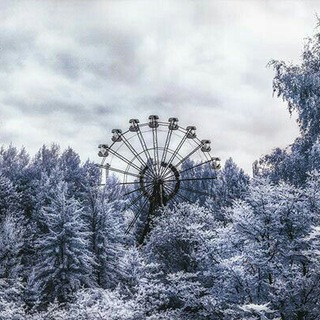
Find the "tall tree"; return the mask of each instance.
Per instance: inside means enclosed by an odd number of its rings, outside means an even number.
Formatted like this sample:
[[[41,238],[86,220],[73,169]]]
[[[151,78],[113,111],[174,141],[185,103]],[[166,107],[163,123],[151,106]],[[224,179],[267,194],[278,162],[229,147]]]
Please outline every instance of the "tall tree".
[[[320,34],[318,33],[313,37],[308,39],[305,45],[302,55],[302,61],[300,65],[289,64],[282,61],[271,61],[270,64],[275,70],[275,76],[273,82],[273,89],[276,94],[288,103],[288,109],[290,114],[297,115],[297,121],[300,131],[300,136],[288,147],[285,150],[275,149],[273,153],[263,157],[255,164],[255,175],[269,176],[275,183],[281,179],[299,185],[304,184],[307,180],[307,173],[315,169],[320,169],[320,150],[319,146],[320,140],[320,95],[319,86],[320,64]]]
[[[23,272],[23,266],[21,262],[23,251],[24,227],[20,212],[20,217],[10,213],[1,221],[0,228],[0,278],[11,280],[18,280],[18,278],[22,276]]]
[[[267,181],[256,181],[250,188],[250,192],[244,201],[237,202],[230,212],[230,218],[233,223],[218,232],[222,238],[221,266],[227,268],[220,279],[224,294],[224,300],[234,306],[234,310],[238,310],[239,306],[248,304],[263,305],[270,303],[270,309],[274,310],[283,320],[290,319],[304,320],[315,319],[315,312],[318,301],[319,283],[319,274],[314,263],[308,257],[306,251],[307,246],[305,239],[312,230],[312,225],[319,220],[319,212],[313,208],[314,197],[310,197],[310,189],[304,190],[283,183],[276,186],[271,184]],[[217,291],[213,295],[223,297],[221,291]]]
[[[98,284],[103,288],[115,288],[118,284],[120,275],[119,262],[124,253],[125,227],[122,215],[115,209],[116,203],[114,202],[108,202],[104,199],[98,198],[99,203],[96,206],[94,216],[91,220],[91,227],[92,233],[91,237],[93,253],[94,255],[96,264],[94,269]]]
[[[0,174],[0,223],[8,214],[12,214],[13,216],[20,211],[20,197],[15,188],[10,180],[1,173]]]
[[[171,209],[166,208],[158,218],[147,242],[144,248],[145,255],[149,264],[153,263],[157,265],[157,269],[158,276],[152,280],[156,280],[166,287],[161,289],[165,298],[162,302],[162,307],[164,310],[171,309],[181,312],[179,318],[186,319],[206,319],[204,315],[208,317],[212,311],[208,306],[210,303],[210,297],[209,288],[214,285],[218,261],[215,250],[215,243],[217,236],[216,231],[218,224],[215,220],[213,214],[209,210],[194,204],[183,203]]]
[[[19,150],[11,144],[7,147],[2,146],[0,149],[0,170],[4,176],[8,178],[17,188],[23,186],[25,172],[30,162],[30,158],[28,154],[24,148]]]
[[[88,287],[94,286],[95,282],[92,272],[94,261],[92,254],[89,250],[89,235],[85,229],[85,225],[82,218],[82,211],[77,202],[73,199],[66,199],[67,189],[65,183],[59,183],[56,189],[56,193],[49,206],[41,208],[47,225],[48,231],[39,237],[36,242],[36,248],[39,253],[39,258],[28,281],[28,287],[32,303],[40,302],[42,304],[52,302],[56,299],[60,302],[64,302],[69,300],[73,292],[83,286]]]

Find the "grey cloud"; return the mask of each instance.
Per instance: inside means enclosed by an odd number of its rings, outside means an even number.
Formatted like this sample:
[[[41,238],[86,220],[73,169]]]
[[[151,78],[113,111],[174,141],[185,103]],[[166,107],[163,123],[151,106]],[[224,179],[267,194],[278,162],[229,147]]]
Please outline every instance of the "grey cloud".
[[[100,117],[103,116],[109,115],[113,112],[112,107],[104,105],[84,105],[79,102],[78,104],[68,103],[61,101],[53,99],[48,99],[45,101],[39,101],[35,103],[30,103],[29,101],[21,100],[13,98],[9,98],[4,101],[3,105],[5,105],[9,108],[15,108],[21,112],[21,116],[26,115],[34,115],[34,117],[48,116],[51,114],[61,114],[61,119],[68,118],[68,125],[77,127],[77,122],[82,124],[91,123],[95,123],[98,125],[100,121]]]
[[[64,112],[72,114],[81,113],[83,108],[81,105],[69,104],[56,100],[52,99],[52,100],[48,99],[45,101],[32,102],[22,99],[11,96],[4,99],[3,104],[11,108],[13,107],[20,111],[21,113],[26,115],[29,114],[33,114],[39,116],[47,115],[51,113]]]
[[[173,115],[181,119],[181,126],[191,123],[201,127],[206,137],[216,139],[213,145],[216,155],[231,156],[243,166],[250,168],[249,158],[253,160],[263,152],[263,144],[269,148],[271,133],[274,138],[273,144],[290,142],[295,133],[290,131],[285,110],[276,122],[270,114],[275,109],[267,109],[270,103],[272,74],[264,68],[270,58],[278,58],[279,51],[284,56],[297,49],[300,54],[301,45],[294,36],[284,37],[285,31],[277,32],[282,24],[289,30],[292,22],[291,15],[296,9],[288,9],[289,15],[284,11],[285,3],[280,1],[280,9],[270,1],[262,1],[258,4],[252,1],[215,1],[191,2],[172,1],[164,2],[89,2],[76,1],[66,4],[60,2],[58,10],[52,10],[53,3],[34,2],[28,9],[28,29],[22,29],[21,9],[7,15],[8,22],[0,32],[0,72],[5,72],[6,76],[1,85],[2,108],[12,108],[10,115],[17,126],[14,118],[18,114],[23,119],[28,119],[32,132],[13,127],[10,133],[1,136],[4,141],[20,141],[25,133],[30,145],[42,139],[67,140],[80,147],[79,152],[87,152],[95,142],[103,138],[104,132],[127,122],[130,117],[145,119],[152,113],[158,113],[163,119]],[[295,20],[295,24],[302,27],[307,20]],[[259,115],[259,108],[265,111]],[[29,17],[35,15],[34,21]]]
[[[222,105],[221,99],[214,93],[203,91],[201,89],[186,87],[184,88],[173,83],[172,86],[165,86],[158,92],[154,92],[154,95],[150,94],[139,98],[136,103],[139,105],[148,105],[157,108],[160,106],[163,107],[167,107],[168,109],[179,106],[189,106],[194,108],[205,107],[215,108]]]
[[[138,51],[141,44],[142,39],[140,35],[134,32],[134,30],[120,31],[115,29],[111,30],[107,29],[107,30],[92,28],[83,33],[75,34],[75,38],[81,51],[79,55],[81,58],[81,66],[85,71],[94,73],[96,75],[103,78],[110,78],[119,81],[124,81],[128,82],[136,80],[141,75],[143,68],[143,63],[140,59]]]
[[[81,69],[81,65],[77,56],[74,55],[74,56],[66,52],[61,52],[56,54],[55,59],[54,67],[58,69],[55,69],[64,75],[72,79],[76,79],[79,78],[80,73]]]
[[[10,72],[17,68],[21,68],[27,59],[32,53],[36,37],[36,35],[30,32],[26,32],[18,30],[10,30],[3,28],[0,32],[0,72]]]
[[[13,141],[18,138],[18,134],[14,132],[7,132],[9,131],[4,132],[2,127],[0,123],[0,141],[6,141],[7,143],[11,143]]]
[[[139,59],[137,52],[138,46],[130,35],[120,37],[116,34],[111,34],[98,33],[93,36],[94,40],[88,41],[82,37],[77,38],[77,47],[79,51],[68,52],[67,48],[57,52],[53,58],[53,63],[50,64],[53,69],[70,78],[76,80],[81,76],[85,77],[89,73],[101,78],[101,80],[105,79],[123,82],[131,83],[138,80],[141,75],[143,68],[143,63]]]

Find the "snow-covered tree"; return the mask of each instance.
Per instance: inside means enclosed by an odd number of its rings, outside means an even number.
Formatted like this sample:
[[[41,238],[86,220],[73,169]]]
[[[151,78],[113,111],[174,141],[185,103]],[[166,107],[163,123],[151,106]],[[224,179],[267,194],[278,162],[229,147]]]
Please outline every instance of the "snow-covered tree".
[[[247,193],[249,185],[250,180],[248,175],[244,173],[244,171],[238,167],[231,157],[226,160],[223,168],[217,174],[217,180],[214,181],[215,185],[213,192],[214,196],[208,199],[205,205],[214,213],[216,219],[226,222],[227,218],[225,215],[225,209],[233,204],[233,202],[240,199],[244,199]]]
[[[30,293],[31,303],[39,303],[44,304],[52,302],[56,299],[60,302],[68,301],[73,293],[78,289],[82,287],[92,287],[95,283],[92,272],[94,261],[92,254],[89,250],[89,235],[86,231],[82,216],[82,211],[75,199],[66,199],[67,190],[65,184],[59,183],[56,189],[55,197],[52,200],[50,205],[42,208],[44,218],[47,225],[48,231],[40,236],[36,241],[35,245],[38,252],[38,259],[29,278],[28,285],[28,289]]]
[[[320,64],[320,37],[318,32],[314,37],[308,39],[305,45],[302,55],[302,61],[300,65],[296,65],[282,61],[271,61],[270,64],[275,70],[275,76],[273,82],[273,89],[276,94],[288,103],[288,109],[291,115],[297,115],[297,120],[299,127],[301,136],[296,139],[292,144],[284,150],[279,149],[275,149],[272,154],[262,157],[255,165],[255,174],[268,175],[273,181],[277,182],[282,179],[291,182],[298,186],[306,182],[307,178],[307,173],[315,169],[320,169],[320,164],[319,160],[320,154],[319,150],[320,136],[320,110],[319,106],[320,100],[319,86]]]
[[[219,178],[220,185],[217,193],[217,197],[221,207],[230,206],[234,200],[243,199],[247,193],[249,182],[249,176],[244,173],[243,169],[239,168],[233,160],[232,158],[227,159],[223,168],[220,173]]]
[[[45,145],[43,145],[32,160],[32,166],[35,168],[37,172],[39,177],[42,172],[46,172],[48,176],[49,176],[52,170],[53,169],[57,168],[59,164],[60,151],[60,147],[56,144],[52,144],[50,148]]]
[[[274,310],[281,319],[314,319],[319,285],[319,273],[315,271],[314,265],[305,252],[307,246],[304,238],[312,231],[312,224],[319,220],[319,214],[312,209],[309,192],[283,183],[276,186],[272,185],[267,181],[256,181],[250,188],[250,192],[244,201],[237,202],[229,212],[232,223],[219,232],[222,241],[220,254],[222,267],[228,272],[220,273],[225,276],[220,281],[222,287],[226,284],[223,291],[225,301],[233,311],[246,304],[264,305],[270,302],[270,309]],[[212,293],[221,297],[221,290]]]
[[[18,212],[20,212],[20,197],[11,181],[6,177],[2,174],[0,172],[0,221],[4,219],[6,216],[10,214],[14,216]]]
[[[96,181],[89,182],[84,186],[82,198],[84,199],[83,204],[83,213],[86,229],[89,233],[90,249],[95,259],[94,273],[97,280],[97,284],[103,288],[113,288],[119,283],[119,260],[124,253],[125,231],[126,228],[123,214],[120,213],[123,201],[120,197],[120,192],[117,180],[110,179],[103,188],[97,185]],[[88,170],[89,177],[96,176],[96,170],[87,162],[87,170],[93,169],[93,176]]]
[[[208,258],[203,253],[209,248],[205,247],[210,243],[211,239],[215,237],[215,229],[216,224],[212,212],[195,204],[182,203],[171,209],[165,208],[156,220],[149,239],[146,244],[145,249],[151,261],[157,262],[162,266],[166,273],[172,273],[181,271],[188,272],[197,272],[203,265],[203,259]]]
[[[215,220],[212,212],[205,208],[194,204],[182,203],[171,209],[164,209],[155,222],[149,238],[146,243],[144,249],[146,257],[146,261],[157,265],[158,274],[157,278],[160,283],[165,284],[166,299],[169,299],[164,305],[165,309],[179,310],[181,319],[204,319],[212,313],[212,300],[210,296],[210,288],[215,285],[215,273],[218,269],[219,257],[218,258],[215,244],[217,237],[216,231],[218,224]]]
[[[58,319],[79,320],[95,320],[99,319],[118,320],[144,320],[145,318],[143,314],[137,305],[134,300],[127,300],[122,297],[118,290],[88,289],[84,290],[81,290],[77,293],[73,302],[68,304],[67,308],[62,308],[58,306],[53,306],[52,311],[48,316],[45,312],[44,315],[43,320],[51,319],[54,320]]]
[[[82,179],[81,161],[79,156],[72,148],[68,147],[67,149],[63,151],[63,152],[59,158],[59,162],[58,166],[63,173],[63,180],[67,183],[69,195],[77,199],[81,199]]]
[[[298,116],[297,120],[301,132],[303,136],[313,141],[317,140],[320,133],[320,129],[319,125],[320,121],[319,102],[320,102],[319,85],[320,59],[320,36],[318,32],[313,38],[309,38],[306,42],[302,56],[302,61],[301,65],[288,64],[282,61],[271,61],[270,63],[274,68],[276,72],[273,82],[273,89],[276,94],[288,102],[289,113],[296,112]]]
[[[91,221],[92,223],[91,227],[92,232],[91,237],[92,250],[95,257],[96,265],[94,269],[98,284],[104,288],[115,288],[119,282],[120,271],[119,268],[119,261],[124,252],[124,244],[125,236],[124,232],[125,228],[124,224],[123,217],[115,208],[113,202],[108,202],[103,199],[97,199],[102,201],[96,205],[97,206]]]
[[[138,310],[139,309],[146,319],[162,319],[163,313],[170,309],[171,309],[172,291],[168,285],[163,281],[165,275],[157,263],[148,263],[145,258],[143,253],[137,247],[131,247],[120,260],[119,266],[121,270],[121,282],[119,287],[122,295],[127,301],[135,301]]]
[[[30,158],[28,154],[24,148],[19,150],[11,144],[7,147],[2,146],[0,149],[0,172],[12,182],[16,187],[23,187],[24,183],[24,178],[25,172],[29,164]],[[24,189],[22,188],[21,191]]]
[[[21,276],[21,272],[23,268],[21,263],[23,246],[24,230],[22,220],[10,214],[6,216],[4,220],[1,222],[0,229],[0,277],[5,279],[16,280]]]

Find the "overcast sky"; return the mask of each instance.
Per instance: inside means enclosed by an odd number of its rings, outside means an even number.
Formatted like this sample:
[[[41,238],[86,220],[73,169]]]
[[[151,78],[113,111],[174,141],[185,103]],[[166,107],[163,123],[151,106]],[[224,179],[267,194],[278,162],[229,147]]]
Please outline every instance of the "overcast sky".
[[[305,38],[314,34],[317,22],[316,15],[320,10],[320,1],[265,1],[261,0],[251,1],[186,1],[6,1],[0,0],[0,144],[7,145],[11,143],[18,147],[25,146],[32,155],[44,144],[58,143],[63,148],[70,146],[81,155],[82,160],[100,161],[96,154],[98,144],[110,139],[112,128],[127,128],[129,118],[138,118],[145,123],[150,114],[158,114],[164,121],[173,116],[179,117],[180,126],[196,125],[199,137],[211,139],[214,155],[221,157],[223,161],[230,157],[250,174],[252,162],[275,147],[283,147],[291,143],[298,134],[295,118],[290,118],[284,102],[272,96],[272,80],[274,71],[266,66],[271,59],[299,62]]]

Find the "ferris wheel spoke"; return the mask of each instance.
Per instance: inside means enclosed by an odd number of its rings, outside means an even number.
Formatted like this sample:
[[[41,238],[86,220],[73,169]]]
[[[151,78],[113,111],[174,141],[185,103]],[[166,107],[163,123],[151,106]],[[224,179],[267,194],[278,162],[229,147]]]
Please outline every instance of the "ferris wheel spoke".
[[[128,226],[125,231],[125,234],[128,234],[131,230],[134,225],[142,213],[144,208],[145,208],[148,202],[148,200],[146,200],[143,205],[140,209],[134,216],[134,217]]]
[[[127,206],[121,211],[125,211],[127,210],[137,203],[144,195],[145,194],[142,194],[140,195],[132,201],[131,202],[128,206]]]
[[[156,115],[150,115],[149,118],[149,122],[148,126],[152,129],[152,134],[153,148],[154,162],[155,176],[158,176],[159,170],[160,169],[159,158],[158,138],[158,133],[157,129],[159,126],[159,117]]]
[[[152,127],[153,145],[154,156],[155,168],[155,174],[158,175],[160,169],[159,158],[158,140],[157,127],[155,126],[156,127]]]
[[[190,203],[191,201],[187,198],[183,196],[178,192],[176,195],[178,197],[183,200],[183,201],[188,202]]]
[[[115,185],[130,185],[139,184],[139,181],[134,181],[132,182],[120,182]]]
[[[153,165],[151,164],[147,165],[140,171],[140,177],[141,177],[145,180],[153,181],[153,180],[155,177],[153,170],[149,168]]]
[[[119,159],[126,163],[131,167],[135,168],[138,172],[141,170],[138,166],[133,163],[128,159],[122,155],[120,154],[116,151],[110,148],[109,147],[108,151]]]
[[[135,192],[143,190],[145,187],[146,186],[142,187],[141,187],[134,190],[132,190],[122,195],[125,196],[126,196]],[[152,184],[150,183],[146,185],[148,185],[148,186]]]
[[[162,191],[165,196],[168,196],[170,193],[170,188],[167,186],[163,185],[162,187]]]
[[[184,135],[180,142],[179,143],[177,147],[174,151],[169,160],[164,167],[164,170],[162,170],[162,174],[161,176],[162,178],[164,174],[163,172],[168,172],[167,169],[172,163],[173,161],[179,153],[180,150],[184,144],[187,139],[189,134],[189,130],[187,130]]]
[[[198,167],[202,166],[211,162],[212,162],[212,159],[205,161],[195,165],[191,167],[186,169],[179,172],[180,175],[184,173],[185,172],[190,171]],[[166,177],[168,179],[172,177],[174,177],[174,175],[171,175]]]
[[[140,155],[135,149],[129,141],[125,136],[125,135],[120,136],[122,137],[124,143],[127,147],[138,160],[139,161],[141,165],[146,166],[147,164],[141,157]]]
[[[189,168],[185,169],[181,171],[180,170],[180,174],[181,174],[188,171],[193,170],[195,168],[199,167],[208,163],[212,162],[212,159],[205,161],[195,165]]]
[[[189,154],[182,159],[176,164],[175,165],[176,169],[178,167],[191,156],[201,148],[201,145],[198,145],[197,147],[192,150]],[[164,175],[163,173],[163,177],[164,177],[170,173],[170,171],[167,171]],[[172,174],[170,177],[173,176]]]
[[[210,180],[214,180],[218,178],[214,177],[204,177],[202,178],[183,178],[178,180],[181,181],[197,181]],[[177,180],[172,179],[170,180],[166,180],[166,182],[174,182]]]
[[[175,167],[178,167],[179,166],[188,159],[203,146],[201,144],[199,145],[195,148],[188,154],[183,158],[176,164],[175,163]]]
[[[150,185],[146,187],[146,190],[149,195],[151,195],[153,192],[153,187],[154,186]]]
[[[171,139],[173,130],[172,131],[169,127],[169,131],[168,129],[167,134],[164,147],[163,150],[161,161],[161,163],[165,162],[165,161],[168,151]],[[161,175],[164,169],[162,168],[161,173]]]
[[[166,183],[163,185],[165,190],[170,190],[168,191],[173,190],[174,186],[174,185],[170,183],[171,184]]]
[[[148,166],[148,162],[152,159],[147,146],[144,138],[140,129],[137,131],[137,135],[143,150],[144,154],[147,155],[147,160],[146,162]]]
[[[166,193],[167,197],[172,198],[172,193],[173,195],[175,188],[174,190],[174,186],[164,186],[164,189]]]
[[[139,185],[141,185],[141,190],[140,190],[143,195],[148,198],[150,198],[152,196],[153,192],[153,184],[151,183],[144,183]]]
[[[140,177],[140,175],[126,171],[119,169],[111,167],[108,163],[107,165],[99,165],[99,167],[107,170],[108,171],[112,171],[118,173],[125,174],[123,175],[128,175],[138,178]],[[121,184],[120,182],[119,184]]]
[[[144,138],[142,134],[140,128],[137,132],[137,135],[143,150],[143,152],[146,156],[146,167],[147,167],[151,170],[148,170],[148,175],[152,178],[154,178],[156,175],[153,169],[152,158],[150,154],[149,150],[147,146]]]

